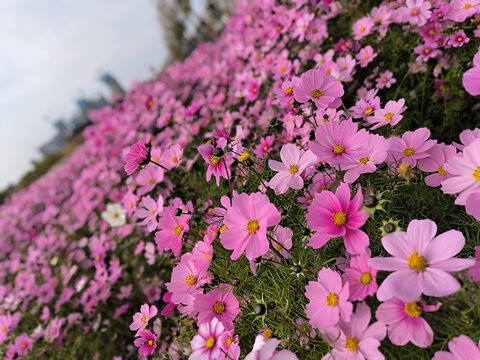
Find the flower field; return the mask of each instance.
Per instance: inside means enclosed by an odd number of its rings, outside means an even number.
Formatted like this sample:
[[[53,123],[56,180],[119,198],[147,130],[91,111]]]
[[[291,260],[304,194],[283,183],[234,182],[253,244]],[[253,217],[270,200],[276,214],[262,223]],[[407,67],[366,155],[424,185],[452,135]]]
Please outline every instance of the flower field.
[[[122,99],[91,115],[92,124],[84,130],[85,143],[66,161],[0,206],[0,354],[2,359],[104,359],[281,360],[480,359],[480,111],[480,0],[402,0],[392,1],[354,0],[237,0],[236,11],[217,40],[199,45],[185,61],[168,66],[156,80],[136,84]]]

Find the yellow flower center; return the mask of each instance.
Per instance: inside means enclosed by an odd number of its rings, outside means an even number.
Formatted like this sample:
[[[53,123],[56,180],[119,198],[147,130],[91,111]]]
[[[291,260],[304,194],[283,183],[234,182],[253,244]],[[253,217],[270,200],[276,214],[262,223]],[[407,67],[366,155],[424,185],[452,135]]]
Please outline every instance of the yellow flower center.
[[[265,145],[263,148],[264,151],[268,151],[268,145]]]
[[[442,166],[440,166],[437,171],[439,171],[437,172],[441,175],[447,175],[447,171],[444,170]]]
[[[405,307],[404,309],[406,314],[411,317],[414,318],[418,317],[422,313],[422,309],[421,308],[418,304],[417,302],[407,302],[409,303],[405,303]]]
[[[359,163],[363,165],[367,164],[370,159],[368,158],[370,157],[364,157],[359,159]]]
[[[313,35],[314,33],[315,35],[318,31],[318,29],[314,28],[312,30]]]
[[[462,42],[463,40],[463,38],[459,36],[457,39],[458,42]]]
[[[296,165],[291,165],[289,168],[289,172],[292,174],[294,174],[298,172],[299,171],[299,167]]]
[[[370,284],[372,280],[371,274],[369,272],[365,272],[361,274],[360,281],[361,284],[364,285]]]
[[[249,220],[247,224],[247,230],[250,234],[254,234],[258,231],[259,227],[258,222],[257,220]]]
[[[381,23],[382,19],[379,17],[377,17],[375,21],[377,23]]]
[[[273,331],[270,329],[266,329],[263,333],[263,337],[266,339],[268,339],[272,338],[273,334]]]
[[[288,95],[291,95],[293,92],[293,88],[290,86],[289,86],[285,89],[285,93]]]
[[[230,347],[233,341],[231,337],[228,337],[225,342],[228,348],[229,347]]]
[[[212,165],[217,165],[219,161],[219,159],[213,156],[211,156],[210,160]]]
[[[473,177],[474,177],[476,181],[480,181],[480,166],[478,167],[477,167],[475,171],[473,173]]]
[[[27,345],[24,343],[21,345],[22,349],[25,349]]]
[[[134,202],[130,202],[129,205],[130,208],[132,208],[134,204],[132,203]]]
[[[153,340],[149,340],[148,343],[149,346],[153,346],[154,343]]]
[[[428,48],[427,47],[424,51],[425,54],[429,54],[431,50]]]
[[[141,321],[142,323],[146,323],[146,317],[144,316],[142,316]]]
[[[464,9],[467,10],[471,7],[471,4],[469,3],[467,3],[464,5]]]
[[[352,336],[348,336],[345,342],[345,346],[348,350],[353,351],[357,351],[359,347],[359,343],[358,339]]]
[[[149,182],[150,186],[151,185],[155,184],[155,179],[150,179]]]
[[[222,226],[219,231],[220,233],[221,234],[228,229],[226,225],[222,225]]]
[[[387,113],[386,113],[384,117],[386,121],[390,121],[393,117],[393,114],[389,112]]]
[[[183,230],[183,226],[181,225],[177,225],[174,229],[174,233],[177,237]]]
[[[205,342],[205,346],[207,349],[211,349],[214,345],[215,343],[215,339],[213,337],[209,337],[207,341]]]
[[[369,108],[364,111],[364,115],[368,115],[373,112],[373,109],[371,108]]]
[[[323,97],[323,92],[319,89],[314,89],[311,94],[313,98],[317,99],[321,97],[322,95]]]
[[[428,31],[428,34],[431,35],[435,35],[435,31],[432,29]]]
[[[179,159],[178,161],[178,157],[175,156],[172,160],[173,163],[178,163]]]
[[[334,153],[334,154],[338,155],[344,153],[344,146],[341,144],[335,144],[333,149]]]
[[[218,302],[214,305],[214,309],[215,313],[220,314],[222,314],[225,310],[225,306],[223,302]]]
[[[411,156],[415,153],[415,149],[414,149],[410,147],[408,148],[406,148],[403,152],[404,156]]]
[[[250,156],[248,152],[244,152],[238,159],[238,161],[243,162],[249,158]]]
[[[152,214],[150,215],[154,215],[156,211],[154,210],[153,209],[150,213]]]
[[[2,333],[5,333],[7,330],[7,326],[3,326],[2,329]]]
[[[326,302],[328,306],[333,307],[337,305],[338,303],[338,296],[334,293],[330,292],[327,296],[326,298]]]
[[[305,29],[306,28],[306,24],[303,24],[302,27],[302,29]]]
[[[274,248],[279,251],[280,250],[283,248],[281,244],[277,243],[274,245]]]
[[[211,258],[211,257],[207,252],[205,255],[206,260],[210,260]]]
[[[192,274],[189,274],[186,278],[185,283],[190,286],[191,286],[195,285],[197,281],[196,277]]]
[[[419,272],[425,269],[427,265],[425,258],[419,254],[417,253],[419,252],[415,251],[407,257],[407,262],[410,268],[418,272]]]
[[[281,69],[280,67],[280,72],[283,73],[287,70],[285,69],[287,68],[283,67]]]
[[[338,211],[334,213],[332,217],[332,221],[336,224],[335,225],[341,226],[345,225],[345,224],[347,220],[347,216],[344,212],[340,211]]]
[[[412,15],[418,15],[419,11],[416,9],[415,8],[412,12]]]
[[[359,30],[360,32],[364,32],[366,30],[365,27],[361,27]]]

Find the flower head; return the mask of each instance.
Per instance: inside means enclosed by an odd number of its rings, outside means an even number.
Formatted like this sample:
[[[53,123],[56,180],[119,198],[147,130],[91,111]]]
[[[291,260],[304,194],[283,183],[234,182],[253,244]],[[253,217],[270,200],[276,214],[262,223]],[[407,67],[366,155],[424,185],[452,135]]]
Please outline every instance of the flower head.
[[[150,160],[150,151],[146,147],[144,143],[140,140],[139,140],[130,147],[129,151],[125,157],[125,164],[124,168],[127,174],[127,175],[131,175],[140,165],[146,165]]]

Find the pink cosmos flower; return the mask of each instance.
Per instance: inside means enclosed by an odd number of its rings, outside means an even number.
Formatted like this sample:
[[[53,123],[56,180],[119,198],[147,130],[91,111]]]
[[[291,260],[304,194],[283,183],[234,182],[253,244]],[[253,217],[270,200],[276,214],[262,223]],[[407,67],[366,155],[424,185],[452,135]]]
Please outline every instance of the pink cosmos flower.
[[[350,120],[346,120],[341,122],[333,121],[329,121],[324,125],[318,127],[315,133],[317,141],[309,143],[311,151],[322,161],[326,161],[331,166],[335,168],[340,168],[343,170],[351,166],[356,164],[355,158],[358,153],[358,147],[368,140],[368,134],[364,129],[358,131],[358,124],[354,123]]]
[[[142,207],[136,210],[135,214],[139,217],[145,219],[138,224],[142,225],[146,225],[148,232],[152,232],[157,226],[157,216],[161,215],[163,211],[163,198],[160,194],[156,202],[149,196],[143,196],[141,203]]]
[[[359,40],[366,36],[370,34],[373,27],[375,23],[373,19],[369,16],[365,16],[354,22],[352,26],[352,30],[354,37],[355,40]]]
[[[476,345],[473,340],[468,337],[464,335],[462,335],[452,339],[448,344],[450,352],[441,351],[437,351],[432,359],[433,360],[467,360],[480,359],[480,341],[478,345]]]
[[[433,58],[441,54],[442,52],[438,48],[439,46],[437,42],[427,42],[424,44],[418,45],[418,46],[414,48],[414,52],[418,54],[417,58],[416,59],[417,62],[425,62],[429,60],[427,59]]]
[[[325,74],[320,69],[311,69],[301,75],[300,80],[297,86],[295,86],[295,100],[300,103],[304,103],[310,100],[314,102],[318,109],[325,109],[328,107],[336,108],[340,105],[339,98],[344,95],[344,91],[343,86],[340,82],[335,80],[332,76]]]
[[[455,201],[455,204],[460,205],[465,205],[468,197],[474,192],[480,191],[480,139],[477,139],[464,148],[463,153],[450,158],[443,167],[452,176],[442,182],[442,191],[447,194],[459,194]]]
[[[433,172],[434,174],[429,175],[425,178],[425,182],[428,186],[435,187],[439,186],[444,180],[452,176],[444,170],[443,166],[448,160],[456,155],[456,148],[452,145],[446,145],[442,143],[440,144],[435,144],[429,151],[430,157],[421,160],[420,167],[422,171],[429,172]]]
[[[480,47],[473,59],[474,67],[468,70],[463,74],[462,83],[466,91],[471,95],[475,96],[480,94]]]
[[[344,176],[344,181],[350,184],[357,180],[360,175],[366,173],[374,173],[377,169],[376,165],[384,162],[387,157],[387,152],[389,148],[389,144],[385,138],[376,134],[369,134],[368,141],[360,145],[359,152],[355,160],[356,161],[355,165],[350,165]]]
[[[413,132],[409,130],[402,135],[402,138],[396,137],[390,137],[388,140],[390,144],[389,157],[389,161],[397,165],[404,163],[410,164],[412,167],[416,167],[417,160],[423,159],[429,157],[428,151],[436,144],[436,140],[427,140],[430,136],[430,131],[426,128],[419,128]]]
[[[366,303],[362,302],[357,305],[355,314],[353,313],[349,322],[340,319],[339,324],[339,329],[335,328],[326,329],[325,335],[332,343],[332,351],[321,359],[323,360],[347,360],[384,359],[383,355],[378,349],[380,342],[386,337],[386,325],[376,322],[369,326],[371,318],[371,313],[370,309]]]
[[[204,268],[208,269],[213,257],[213,247],[210,242],[202,241],[198,241],[195,245],[194,249],[192,251],[192,260],[197,268]]]
[[[281,342],[280,340],[273,338],[265,339],[264,335],[262,334],[256,336],[254,345],[251,352],[246,356],[244,360],[298,360],[295,354],[289,350],[285,350],[277,351],[276,348]]]
[[[238,360],[240,356],[240,350],[238,337],[233,335],[233,331],[225,331],[220,335],[218,340],[220,344],[221,348],[226,354],[222,353],[219,360]]]
[[[350,110],[353,110],[352,117],[356,119],[359,118],[368,119],[368,117],[373,115],[376,110],[381,108],[380,99],[377,95],[378,89],[374,89],[367,92],[365,96],[360,98]]]
[[[379,89],[386,88],[390,88],[392,84],[396,83],[396,79],[394,78],[393,77],[393,73],[390,71],[386,71],[382,73],[381,73],[377,79],[376,80],[376,88]]]
[[[313,20],[309,23],[309,24],[306,31],[306,39],[311,42],[320,41],[328,37],[328,34],[326,22],[322,19],[317,18]]]
[[[374,125],[371,129],[372,130],[376,129],[389,124],[393,128],[403,117],[401,114],[408,108],[404,105],[406,100],[402,99],[397,101],[391,100],[387,102],[384,109],[377,109],[373,116],[367,118],[367,122]]]
[[[295,144],[288,143],[282,147],[280,152],[281,162],[274,160],[269,160],[268,163],[271,170],[279,172],[269,181],[269,187],[275,190],[275,194],[283,194],[290,188],[298,190],[303,188],[303,179],[301,175],[307,168],[313,165],[317,162],[317,157],[310,149],[302,153]]]
[[[292,79],[294,80],[286,80],[280,85],[277,84],[273,89],[276,97],[273,103],[278,105],[281,107],[286,107],[293,104],[294,98],[294,85],[297,78]]]
[[[453,34],[449,37],[449,44],[453,47],[460,47],[469,42],[470,40],[466,35],[464,31],[462,30],[460,30]]]
[[[13,322],[11,317],[8,313],[7,315],[0,315],[0,343],[1,343],[6,340],[7,337],[10,330],[12,330],[13,326]]]
[[[480,246],[477,246],[475,247],[476,251],[476,255],[475,253],[476,259],[476,264],[469,268],[468,275],[475,281],[480,282]]]
[[[219,359],[222,352],[221,347],[221,343],[219,339],[220,335],[225,331],[223,324],[215,316],[210,322],[206,322],[199,324],[198,334],[194,336],[190,344],[191,346],[192,353],[189,357],[189,360],[214,360]]]
[[[378,270],[368,265],[369,256],[367,254],[355,256],[351,258],[349,267],[344,270],[343,279],[350,285],[350,301],[361,301],[367,297],[373,295],[377,291],[378,287],[376,280],[376,275]]]
[[[480,0],[452,0],[448,5],[447,19],[449,19],[460,23],[465,21],[467,17],[469,17],[475,14],[480,11]]]
[[[480,220],[480,191],[476,191],[476,192],[471,193],[467,198],[465,206],[466,208],[466,212],[470,215],[474,216],[479,222]]]
[[[275,229],[273,235],[272,234],[273,239],[272,243],[273,247],[278,251],[276,253],[271,249],[267,254],[267,258],[272,258],[279,262],[282,261],[277,254],[278,252],[283,258],[288,259],[290,255],[287,250],[290,250],[292,246],[292,242],[293,232],[290,228],[283,227],[279,224]]]
[[[221,185],[220,184],[220,177],[227,179],[231,177],[231,169],[230,167],[233,161],[233,156],[231,152],[223,154],[223,150],[226,145],[226,141],[222,142],[219,141],[219,147],[215,148],[212,144],[204,144],[197,147],[197,149],[207,163],[209,164],[206,175],[206,181],[209,182],[213,173],[215,177],[217,186]],[[222,150],[222,155],[218,156],[214,156],[214,152],[218,152],[217,148]]]
[[[330,268],[324,267],[319,272],[317,281],[310,281],[305,289],[305,295],[310,301],[306,306],[306,314],[310,321],[310,324],[320,330],[324,330],[337,325],[340,315],[344,321],[349,322],[352,312],[353,307],[352,303],[348,301],[349,295],[349,283],[342,284],[341,276]]]
[[[31,340],[27,334],[23,333],[15,338],[14,348],[17,354],[21,357],[27,355],[30,349],[32,348],[33,344]]]
[[[172,250],[174,256],[178,256],[180,254],[182,247],[182,240],[184,233],[189,231],[188,221],[190,220],[190,216],[184,215],[176,216],[176,210],[174,206],[170,206],[164,210],[162,216],[158,222],[158,228],[161,229],[155,233],[155,242],[159,251],[163,251]]]
[[[336,237],[343,236],[346,249],[350,254],[362,254],[369,245],[369,239],[366,233],[358,229],[365,224],[367,218],[365,210],[361,209],[363,204],[363,196],[360,188],[352,200],[350,200],[350,187],[345,183],[341,183],[335,194],[326,190],[316,195],[306,214],[308,226],[317,232],[311,238],[308,245],[316,249],[320,248],[329,240]]]
[[[403,11],[403,21],[408,22],[413,25],[424,26],[430,17],[432,13],[430,12],[431,5],[429,1],[419,0],[406,0],[406,7]]]
[[[140,139],[136,143],[131,146],[128,153],[125,157],[125,164],[124,168],[127,174],[127,175],[131,175],[140,165],[147,165],[150,159],[150,154],[145,145]]]
[[[259,192],[248,195],[245,193],[234,195],[232,201],[232,205],[226,212],[224,218],[224,223],[227,228],[220,236],[221,243],[225,249],[234,250],[230,258],[233,260],[237,260],[244,251],[248,260],[252,260],[265,254],[269,248],[269,242],[267,239],[267,228],[278,224],[281,219],[281,214],[269,200],[267,196]]]
[[[273,148],[273,144],[275,140],[275,136],[271,135],[260,139],[259,143],[255,148],[254,152],[258,157],[262,157],[267,155]]]
[[[193,262],[191,253],[186,253],[181,257],[181,261],[172,270],[171,282],[165,284],[169,292],[172,293],[171,301],[175,304],[179,304],[183,301],[190,295],[198,293],[200,287],[207,283],[208,279],[205,268],[198,269]]]
[[[163,181],[164,177],[164,170],[155,165],[148,165],[145,169],[141,170],[137,177],[136,176],[136,181],[139,186],[138,192],[137,190],[138,195],[143,195],[153,190],[157,184]]]
[[[391,342],[396,345],[401,346],[405,345],[410,341],[416,346],[424,348],[429,346],[433,341],[433,331],[427,322],[420,316],[422,312],[427,310],[421,308],[419,303],[415,301],[407,303],[396,298],[392,298],[379,306],[376,312],[376,317],[379,322],[388,325],[388,335]]]
[[[399,231],[382,237],[382,243],[386,251],[394,256],[387,258],[376,257],[369,260],[369,265],[379,270],[394,271],[382,283],[377,292],[377,297],[381,302],[395,297],[406,302],[417,301],[422,294],[439,297],[451,295],[460,289],[460,283],[448,272],[460,271],[470,267],[476,262],[472,259],[466,259],[454,258],[462,249],[465,243],[465,239],[462,233],[456,230],[450,230],[435,237],[437,230],[435,222],[428,220],[412,220],[406,232]]]
[[[175,144],[163,152],[159,160],[159,163],[169,170],[176,167],[180,165],[182,161],[183,151],[183,149],[179,144]]]
[[[135,346],[139,347],[139,354],[142,355],[152,355],[157,345],[156,342],[156,336],[148,330],[144,330],[137,333],[139,337],[137,337],[134,341]]]
[[[374,52],[372,46],[368,45],[366,46],[360,50],[356,56],[356,58],[359,62],[360,63],[360,67],[365,68],[369,63],[373,61],[373,60],[378,54]]]
[[[194,309],[198,314],[198,323],[200,324],[205,322],[210,323],[211,319],[218,318],[223,324],[226,330],[234,330],[233,321],[240,312],[239,303],[234,294],[230,285],[226,284],[222,284],[218,289],[214,289],[205,294],[200,294],[195,297]]]
[[[147,304],[146,303],[141,306],[140,310],[141,311],[134,314],[132,323],[130,325],[130,330],[135,331],[139,330],[142,331],[145,329],[148,324],[149,320],[155,316],[157,316],[156,315],[158,311],[156,307],[157,306],[152,305],[151,307]]]

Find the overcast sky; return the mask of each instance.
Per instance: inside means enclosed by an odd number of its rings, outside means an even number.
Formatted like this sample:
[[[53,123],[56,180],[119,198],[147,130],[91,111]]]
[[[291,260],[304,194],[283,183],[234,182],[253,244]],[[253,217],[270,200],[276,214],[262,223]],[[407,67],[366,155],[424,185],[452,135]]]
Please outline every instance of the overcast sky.
[[[97,79],[105,70],[114,75],[124,88],[129,88],[133,79],[144,80],[151,76],[150,66],[160,67],[167,55],[153,0],[0,0],[0,190],[19,179],[31,166],[31,160],[39,158],[38,148],[50,139],[55,133],[53,126],[48,123],[60,117],[68,117],[75,109],[75,100],[82,96],[88,97],[103,93],[107,95],[109,90]]]

